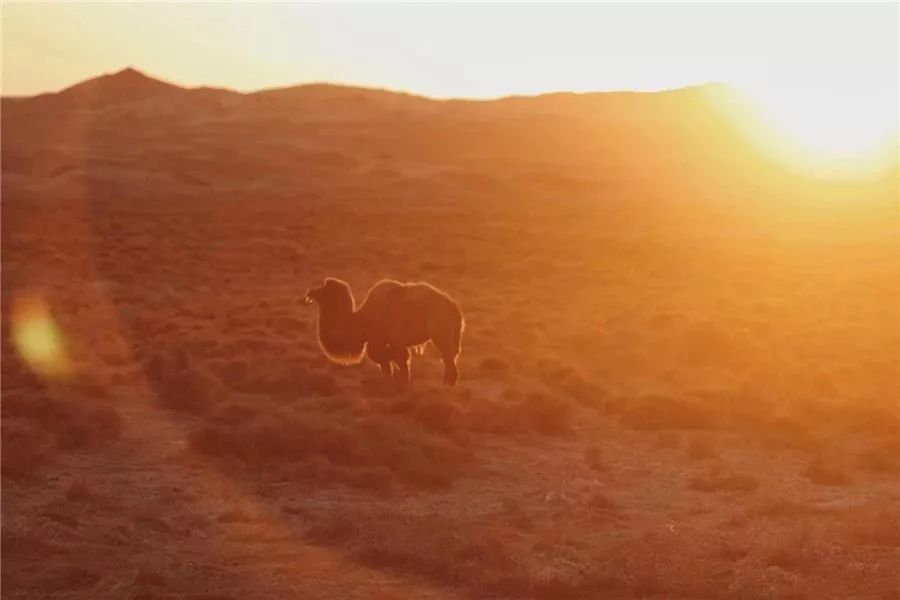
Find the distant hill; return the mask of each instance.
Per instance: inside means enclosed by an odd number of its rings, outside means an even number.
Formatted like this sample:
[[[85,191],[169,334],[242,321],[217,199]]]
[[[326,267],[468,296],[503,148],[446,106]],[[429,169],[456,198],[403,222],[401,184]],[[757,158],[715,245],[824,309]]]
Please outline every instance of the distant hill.
[[[728,112],[740,103],[727,86],[712,84],[658,92],[557,93],[490,100],[439,100],[391,91],[325,84],[311,84],[246,93],[204,87],[188,88],[162,81],[130,68],[79,83],[57,93],[2,100],[4,197],[67,196],[90,193],[98,197],[186,199],[214,194],[224,198],[265,197],[363,200],[385,198],[407,201],[516,201],[524,198],[622,203],[696,203],[712,197],[727,204],[739,196],[754,199],[766,187],[779,189],[795,176],[747,138]]]

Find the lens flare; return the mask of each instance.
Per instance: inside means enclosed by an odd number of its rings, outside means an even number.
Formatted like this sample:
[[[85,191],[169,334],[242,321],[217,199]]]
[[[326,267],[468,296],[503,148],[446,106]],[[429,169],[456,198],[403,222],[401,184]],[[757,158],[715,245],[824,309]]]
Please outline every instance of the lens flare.
[[[14,344],[20,355],[33,371],[45,378],[54,379],[63,378],[71,374],[71,363],[66,352],[61,333],[51,314],[49,307],[43,298],[35,296],[27,296],[16,300],[13,306],[12,319],[12,331]]]

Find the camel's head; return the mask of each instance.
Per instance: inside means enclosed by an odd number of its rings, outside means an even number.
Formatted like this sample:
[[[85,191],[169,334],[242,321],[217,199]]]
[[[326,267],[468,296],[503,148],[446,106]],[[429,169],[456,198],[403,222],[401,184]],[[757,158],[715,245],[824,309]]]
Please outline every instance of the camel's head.
[[[317,286],[309,289],[303,299],[303,303],[310,304],[314,302],[320,303],[324,288],[324,286]]]
[[[344,281],[331,277],[327,277],[320,286],[309,289],[304,299],[305,303],[316,303],[319,307],[326,308],[346,307],[348,304],[352,311],[353,305],[353,300],[349,285]]]

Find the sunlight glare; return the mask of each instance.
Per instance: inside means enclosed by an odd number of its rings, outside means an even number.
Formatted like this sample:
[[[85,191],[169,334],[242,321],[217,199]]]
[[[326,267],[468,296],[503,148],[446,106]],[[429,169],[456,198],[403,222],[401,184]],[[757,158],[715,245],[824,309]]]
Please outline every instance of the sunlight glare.
[[[766,130],[753,132],[758,139],[764,137],[771,149],[796,165],[810,170],[849,173],[861,173],[882,170],[895,158],[898,139],[898,121],[896,105],[892,103],[891,94],[872,90],[843,91],[782,86],[738,86],[748,105],[757,115],[756,123]]]
[[[61,333],[52,316],[46,301],[36,296],[27,296],[16,300],[12,315],[12,330],[14,343],[18,352],[31,369],[42,377],[53,379],[67,376],[71,370],[71,365],[65,350]]]

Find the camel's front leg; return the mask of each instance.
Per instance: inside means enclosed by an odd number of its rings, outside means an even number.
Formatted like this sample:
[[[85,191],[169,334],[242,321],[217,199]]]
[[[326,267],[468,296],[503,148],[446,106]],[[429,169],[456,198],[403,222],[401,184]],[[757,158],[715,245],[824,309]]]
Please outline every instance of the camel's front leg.
[[[388,380],[393,380],[393,368],[391,362],[384,362],[379,364],[379,366],[382,372]]]
[[[369,358],[379,366],[387,379],[392,379],[393,373],[391,362],[391,354],[387,345],[378,343],[369,343],[366,348],[366,352]]]

